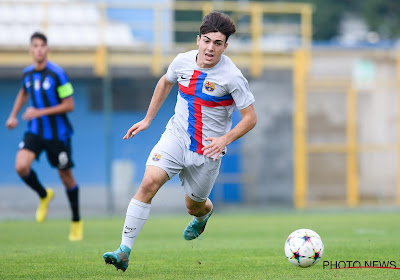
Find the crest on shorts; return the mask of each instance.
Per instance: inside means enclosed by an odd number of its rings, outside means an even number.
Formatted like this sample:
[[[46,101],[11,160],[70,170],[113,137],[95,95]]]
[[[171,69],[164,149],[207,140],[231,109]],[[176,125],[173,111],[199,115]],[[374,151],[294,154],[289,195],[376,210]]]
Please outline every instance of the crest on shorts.
[[[24,148],[25,144],[25,142],[23,141],[21,141],[18,146],[20,150],[21,149]]]
[[[205,85],[205,89],[210,92],[213,92],[215,89],[215,83],[212,83],[208,81],[206,81]]]
[[[59,166],[61,168],[65,167],[67,165],[69,160],[68,159],[68,155],[65,151],[61,151],[63,152],[60,152],[58,156]]]
[[[157,153],[153,155],[152,160],[155,161],[159,161],[161,158],[161,154],[157,154]]]

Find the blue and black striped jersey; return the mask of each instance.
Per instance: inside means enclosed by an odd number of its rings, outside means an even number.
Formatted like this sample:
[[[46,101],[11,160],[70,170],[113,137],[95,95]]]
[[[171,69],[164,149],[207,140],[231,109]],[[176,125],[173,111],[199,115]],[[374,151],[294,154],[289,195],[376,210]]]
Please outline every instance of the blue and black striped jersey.
[[[47,60],[46,68],[40,71],[36,71],[33,65],[26,67],[23,72],[23,79],[22,86],[28,94],[30,103],[31,106],[39,109],[58,105],[62,99],[69,97],[73,94],[73,89],[63,69],[59,66]],[[57,140],[66,141],[72,134],[73,130],[66,114],[60,114],[54,115],[43,116],[39,118],[32,119],[28,124],[28,132],[38,135],[48,140]]]

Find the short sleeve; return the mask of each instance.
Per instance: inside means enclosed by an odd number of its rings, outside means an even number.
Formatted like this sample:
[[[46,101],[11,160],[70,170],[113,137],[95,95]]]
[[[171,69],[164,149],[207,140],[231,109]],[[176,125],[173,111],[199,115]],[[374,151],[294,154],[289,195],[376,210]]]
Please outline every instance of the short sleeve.
[[[244,109],[251,105],[253,102],[254,104],[255,99],[249,88],[249,86],[248,82],[242,74],[235,76],[235,80],[231,83],[230,93],[235,101],[236,107],[240,110]]]
[[[180,55],[177,55],[169,66],[166,74],[167,80],[172,83],[176,83],[178,79],[177,72],[176,72],[179,61]]]
[[[26,77],[24,74],[21,82],[21,88],[25,90],[26,91],[27,91],[26,84]]]
[[[28,74],[33,70],[33,66],[29,66],[24,69],[22,74],[21,89],[25,90],[25,92],[28,92],[28,89],[31,85],[31,80],[30,77],[32,76]]]

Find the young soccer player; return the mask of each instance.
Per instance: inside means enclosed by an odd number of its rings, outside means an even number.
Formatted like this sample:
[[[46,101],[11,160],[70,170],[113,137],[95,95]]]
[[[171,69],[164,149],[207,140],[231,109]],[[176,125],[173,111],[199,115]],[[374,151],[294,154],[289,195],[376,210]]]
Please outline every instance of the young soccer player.
[[[69,237],[69,241],[78,241],[83,239],[83,223],[80,218],[79,207],[79,189],[72,172],[73,162],[71,156],[71,143],[72,127],[67,117],[67,113],[74,110],[73,89],[64,71],[60,66],[48,61],[47,56],[49,50],[46,35],[36,32],[31,36],[29,50],[34,63],[23,70],[22,86],[17,95],[12,110],[6,123],[7,128],[12,129],[18,125],[17,115],[28,99],[30,105],[21,117],[28,122],[28,128],[17,152],[15,166],[17,172],[24,182],[34,190],[41,197],[36,213],[36,220],[40,223],[44,222],[47,216],[49,203],[53,199],[54,191],[50,188],[45,189],[39,180],[35,172],[31,167],[34,159],[38,159],[42,151],[46,151],[49,164],[58,169],[59,176],[65,186],[72,213],[72,222]]]
[[[254,99],[247,82],[240,71],[228,57],[223,54],[228,45],[227,40],[235,31],[235,25],[227,15],[219,12],[212,12],[205,17],[197,37],[198,49],[179,54],[170,65],[167,72],[159,81],[156,87],[145,118],[131,127],[122,139],[128,139],[148,128],[170,91],[174,83],[178,82],[179,88],[174,117],[170,119],[162,136],[149,155],[144,176],[138,190],[128,206],[122,234],[122,243],[116,251],[104,253],[103,257],[106,263],[124,271],[128,268],[129,256],[134,243],[149,215],[152,199],[164,183],[178,173],[186,194],[185,200],[188,213],[194,217],[184,230],[183,237],[187,240],[193,240],[203,232],[213,210],[212,202],[208,197],[218,175],[222,157],[225,153],[227,145],[244,135],[255,126],[257,119],[253,105]],[[241,121],[232,129],[231,115],[237,107],[242,115]]]

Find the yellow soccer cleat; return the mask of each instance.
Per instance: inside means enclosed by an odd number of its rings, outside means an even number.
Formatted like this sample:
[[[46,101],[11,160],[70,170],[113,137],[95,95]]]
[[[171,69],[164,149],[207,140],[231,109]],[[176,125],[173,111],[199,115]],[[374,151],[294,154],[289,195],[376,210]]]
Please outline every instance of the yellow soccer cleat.
[[[69,236],[69,240],[72,241],[79,241],[83,240],[83,221],[72,221],[71,228]]]
[[[46,190],[47,194],[45,198],[41,198],[36,213],[36,221],[39,223],[41,223],[45,221],[47,217],[49,204],[52,199],[53,199],[54,195],[54,191],[50,188],[49,188],[47,189]]]

